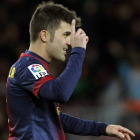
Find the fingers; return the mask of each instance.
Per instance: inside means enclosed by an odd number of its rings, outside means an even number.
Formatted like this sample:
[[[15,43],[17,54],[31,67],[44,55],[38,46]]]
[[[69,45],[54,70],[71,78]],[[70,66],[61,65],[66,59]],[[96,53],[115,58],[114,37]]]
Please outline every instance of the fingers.
[[[120,132],[116,132],[117,137],[121,138],[122,140],[123,138],[124,140],[125,136],[124,134]]]
[[[126,140],[131,140],[130,136],[129,135],[125,133],[124,135],[125,135]]]
[[[120,125],[119,131],[129,134],[132,136],[135,136],[135,134],[131,131],[128,129],[121,126]]]
[[[85,37],[86,39],[86,43],[88,43],[89,39],[88,35],[87,37],[86,34],[80,27],[80,30],[79,28],[75,34],[75,36],[79,36],[80,34],[81,37]]]
[[[75,33],[75,27],[76,21],[77,20],[73,19],[71,25],[71,35],[74,35]]]
[[[89,37],[87,35],[86,37],[86,43],[90,42],[89,41]]]
[[[126,133],[124,133],[124,136],[126,137],[120,139],[124,140],[131,140],[130,136]]]
[[[77,32],[75,28],[76,21],[77,20],[73,19],[71,25],[71,32],[70,43],[72,47],[72,48],[77,47],[78,47],[78,46],[83,48],[86,49],[88,40],[88,38],[85,33],[82,29],[78,29]]]
[[[123,140],[131,140],[130,136],[128,135],[135,136],[135,134],[133,132],[128,129],[121,126],[119,126],[119,129],[116,135]]]
[[[86,36],[85,32],[80,28],[79,28],[75,34],[75,36],[84,35]]]
[[[128,135],[130,134],[125,133],[123,134],[122,132],[118,132],[116,133],[117,137],[118,137],[123,140],[131,140],[130,136]]]
[[[130,130],[119,125],[108,125],[106,129],[106,131],[107,135],[112,136],[117,136],[118,137],[122,140],[131,140],[131,139],[129,135],[134,136],[136,135],[131,131]]]

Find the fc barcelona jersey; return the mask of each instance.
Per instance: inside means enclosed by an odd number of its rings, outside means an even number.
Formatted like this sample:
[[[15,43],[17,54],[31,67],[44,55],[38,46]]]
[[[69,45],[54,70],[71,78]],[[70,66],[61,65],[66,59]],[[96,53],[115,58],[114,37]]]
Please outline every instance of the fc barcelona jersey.
[[[32,52],[27,50],[26,52],[22,54],[16,63],[11,67],[7,81],[7,87],[6,85],[7,92],[6,96],[7,100],[7,110],[9,121],[9,140],[65,140],[64,132],[69,133],[81,135],[105,135],[105,129],[108,124],[102,123],[98,123],[94,121],[88,121],[82,120],[60,112],[59,107],[59,103],[68,101],[80,77],[82,70],[82,65],[84,60],[85,54],[85,49],[78,47],[73,48],[66,68],[60,76],[56,78],[50,74],[49,69],[49,63],[38,55]]]

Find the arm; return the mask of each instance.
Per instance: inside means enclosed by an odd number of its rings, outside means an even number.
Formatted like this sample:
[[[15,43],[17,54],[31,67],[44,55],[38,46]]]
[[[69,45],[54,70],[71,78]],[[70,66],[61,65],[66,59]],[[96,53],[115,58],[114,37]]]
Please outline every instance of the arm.
[[[83,120],[78,118],[76,118],[74,117],[61,112],[60,111],[60,116],[62,125],[65,133],[69,133],[78,135],[82,135],[86,136],[87,135],[91,135],[95,136],[106,135],[105,129],[106,131],[107,124],[94,121]]]
[[[53,100],[57,102],[67,102],[75,88],[76,85],[81,75],[82,71],[82,67],[85,55],[85,49],[78,47],[72,49],[71,55],[69,59],[69,61],[65,69],[59,77],[55,79],[45,83],[44,84],[40,89],[39,92],[39,96],[48,99]]]
[[[57,102],[67,102],[71,95],[80,77],[82,70],[82,65],[84,60],[85,54],[86,45],[88,41],[88,38],[82,29],[78,29],[78,30],[75,34],[75,22],[72,22],[71,37],[70,42],[73,49],[72,50],[70,58],[66,68],[63,72],[58,78],[54,79],[54,77],[49,74],[49,72],[47,72],[47,68],[45,68],[41,61],[39,63],[38,60],[33,59],[33,63],[29,58],[25,60],[29,62],[25,64],[27,65],[27,67],[21,68],[21,65],[20,67],[19,78],[21,81],[21,85],[24,89],[28,90],[34,94],[35,96],[51,100]],[[35,75],[30,72],[31,71],[32,71],[30,67],[31,66],[34,64],[38,64],[38,63],[45,69],[45,73],[48,73],[47,75],[39,77],[39,79],[35,77]],[[28,66],[30,69],[30,71],[29,72]]]
[[[88,40],[88,38],[85,33],[82,29],[78,29],[76,33],[75,30],[75,20],[73,20],[71,26],[71,31],[70,44],[73,49],[72,50],[71,56],[68,63],[66,68],[64,72],[56,79],[44,84],[41,88],[39,92],[39,96],[41,96],[41,97],[53,100],[57,102],[67,102],[69,99],[71,95],[74,90],[77,83],[80,77],[82,70],[82,66],[84,58],[85,51]],[[80,48],[76,48],[79,46],[80,46]],[[50,94],[49,96],[48,94],[49,92]],[[47,94],[46,93],[47,90]]]
[[[90,121],[84,120],[77,118],[74,117],[61,112],[60,111],[60,116],[62,125],[65,133],[69,133],[73,134],[87,136],[85,135],[90,135],[97,136],[104,135],[113,137],[117,137],[121,139],[122,140],[131,140],[130,136],[129,135],[133,136],[134,138],[135,134],[133,132],[128,129],[123,127],[119,125],[108,125],[105,123],[98,122],[94,121]]]
[[[25,57],[21,59],[20,60],[18,68],[18,80],[20,81],[19,83],[21,87],[33,93],[35,96],[51,100],[57,102],[66,102],[70,97],[81,75],[83,62],[84,61],[85,53],[85,49],[80,47],[76,47],[72,49],[70,58],[69,59],[68,63],[65,69],[59,77],[55,79],[56,78],[53,78],[42,63],[42,62],[33,57]],[[31,67],[36,64],[39,64],[44,70],[47,75],[43,77],[37,78],[35,74],[31,72]]]

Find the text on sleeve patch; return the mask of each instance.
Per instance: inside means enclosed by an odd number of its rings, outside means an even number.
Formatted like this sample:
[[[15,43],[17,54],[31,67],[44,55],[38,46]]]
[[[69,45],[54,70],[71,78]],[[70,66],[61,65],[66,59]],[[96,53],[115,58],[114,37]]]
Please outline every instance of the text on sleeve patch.
[[[47,75],[49,75],[47,71],[46,71],[42,65],[38,64],[33,64],[29,66],[28,67],[28,68],[35,78],[38,79]]]

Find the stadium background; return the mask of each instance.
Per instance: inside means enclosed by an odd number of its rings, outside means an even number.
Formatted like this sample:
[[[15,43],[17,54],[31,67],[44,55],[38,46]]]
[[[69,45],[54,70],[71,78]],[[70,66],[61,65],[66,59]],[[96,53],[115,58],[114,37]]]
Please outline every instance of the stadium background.
[[[60,3],[72,10],[76,11],[78,15],[82,17],[82,27],[89,37],[89,41],[87,49],[86,56],[83,67],[83,72],[78,84],[69,102],[61,105],[61,110],[69,114],[83,119],[94,120],[111,124],[120,124],[132,130],[137,136],[131,140],[140,140],[140,0],[52,0],[55,2]],[[8,136],[7,119],[6,111],[5,86],[7,77],[10,67],[19,57],[21,52],[24,52],[29,46],[29,22],[37,4],[41,2],[41,0],[1,0],[0,3],[0,140],[7,140]],[[99,137],[84,136],[84,137],[66,134],[66,139],[69,140],[117,140],[117,138]],[[62,72],[65,67],[67,62],[64,63],[60,62],[54,62],[50,64],[51,73],[57,77]]]

